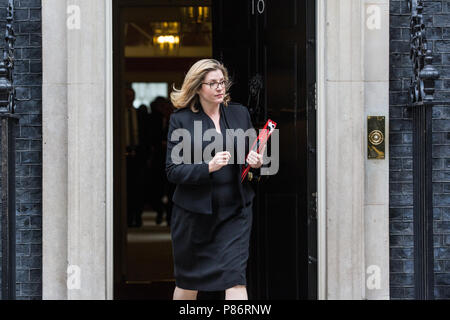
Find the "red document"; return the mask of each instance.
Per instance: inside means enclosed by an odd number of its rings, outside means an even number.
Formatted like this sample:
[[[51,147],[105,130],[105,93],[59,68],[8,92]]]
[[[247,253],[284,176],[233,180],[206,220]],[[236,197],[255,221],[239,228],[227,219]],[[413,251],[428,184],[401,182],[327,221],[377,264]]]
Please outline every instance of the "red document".
[[[257,138],[253,144],[249,152],[254,151],[258,153],[259,153],[267,142],[270,136],[273,132],[276,127],[277,123],[269,119]],[[246,162],[244,166],[243,164],[243,171],[241,177],[241,183],[243,182],[249,171],[251,167]],[[247,159],[248,155],[247,153],[247,155],[245,159]]]

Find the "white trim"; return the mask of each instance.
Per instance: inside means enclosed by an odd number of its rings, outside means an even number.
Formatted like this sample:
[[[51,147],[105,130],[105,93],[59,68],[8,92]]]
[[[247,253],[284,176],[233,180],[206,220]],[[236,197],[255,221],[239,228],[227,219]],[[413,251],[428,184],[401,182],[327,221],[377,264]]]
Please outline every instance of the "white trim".
[[[68,188],[67,165],[67,94],[66,31],[65,25],[66,19],[66,2],[59,0],[47,0],[42,2],[42,127],[42,256],[42,300],[67,299],[66,272],[67,268],[68,244],[67,234],[68,230],[67,215]]]
[[[80,14],[80,29],[65,27],[67,43],[67,52],[59,52],[65,59],[67,74],[66,84],[67,88],[67,166],[67,242],[67,264],[79,272],[68,274],[67,300],[104,300],[108,291],[106,280],[109,275],[106,264],[109,260],[107,252],[107,221],[111,214],[106,210],[108,197],[106,183],[108,179],[107,164],[107,121],[106,117],[109,98],[105,96],[107,83],[105,82],[108,72],[105,68],[107,47],[106,14],[104,1],[67,0],[66,5],[78,6]]]
[[[105,121],[106,125],[106,145],[105,147],[106,161],[106,228],[105,245],[106,259],[105,263],[106,267],[105,277],[106,289],[106,300],[113,300],[114,274],[114,259],[113,250],[114,244],[113,229],[114,225],[113,189],[113,18],[112,9],[113,5],[111,0],[105,0],[105,35],[106,39],[105,52],[105,68],[106,72],[105,79],[105,100],[106,108],[105,113],[106,117]]]
[[[324,0],[316,0],[316,33],[317,37],[316,58],[317,107],[317,186],[318,190],[317,201],[317,226],[318,230],[317,234],[318,266],[317,274],[318,288],[318,300],[327,300],[326,253],[326,140],[325,142],[326,134],[325,93],[325,39],[324,37],[325,33],[326,13],[325,8],[326,8]]]

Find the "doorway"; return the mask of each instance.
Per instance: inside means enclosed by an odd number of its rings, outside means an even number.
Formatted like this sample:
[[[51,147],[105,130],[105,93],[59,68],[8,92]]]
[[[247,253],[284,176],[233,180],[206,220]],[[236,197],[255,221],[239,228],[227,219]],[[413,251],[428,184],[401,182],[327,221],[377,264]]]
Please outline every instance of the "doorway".
[[[136,174],[136,165],[130,165],[128,145],[132,139],[126,123],[127,92],[135,94],[127,103],[137,110],[135,118],[143,133],[136,132],[137,137],[155,136],[164,137],[164,129],[154,126],[152,102],[168,98],[173,83],[180,88],[185,73],[196,60],[212,57],[221,61],[227,66],[234,83],[231,93],[232,99],[248,107],[256,129],[261,128],[269,117],[278,123],[280,143],[279,172],[260,183],[255,190],[254,216],[247,273],[249,299],[317,299],[317,224],[316,201],[317,187],[316,158],[315,57],[315,1],[290,0],[278,7],[273,2],[257,0],[165,1],[114,0],[113,16],[114,36],[114,216],[114,299],[172,299],[174,286],[170,229],[167,225],[171,187],[163,182],[158,172],[164,174],[163,167],[145,172],[146,161],[141,161],[143,169]],[[224,298],[223,293],[199,293],[199,299]],[[143,221],[130,221],[130,211],[137,211]],[[163,207],[164,214],[158,218],[159,204]]]

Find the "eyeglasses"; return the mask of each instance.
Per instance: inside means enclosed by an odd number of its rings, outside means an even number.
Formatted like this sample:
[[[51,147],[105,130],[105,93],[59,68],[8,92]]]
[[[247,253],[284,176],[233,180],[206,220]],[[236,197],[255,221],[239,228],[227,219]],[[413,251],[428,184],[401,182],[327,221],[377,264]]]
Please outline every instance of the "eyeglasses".
[[[219,87],[219,85],[223,87],[226,87],[228,83],[228,82],[224,80],[225,81],[217,82],[203,83],[201,84],[205,84],[209,85],[210,89],[218,89]]]

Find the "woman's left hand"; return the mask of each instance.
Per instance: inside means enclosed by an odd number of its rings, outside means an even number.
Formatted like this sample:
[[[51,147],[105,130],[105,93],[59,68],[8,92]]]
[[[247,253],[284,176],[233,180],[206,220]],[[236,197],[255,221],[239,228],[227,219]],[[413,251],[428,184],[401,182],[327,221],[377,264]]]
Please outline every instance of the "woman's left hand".
[[[266,144],[265,144],[260,152],[261,153],[254,152],[256,151],[251,151],[248,156],[246,161],[250,166],[252,168],[256,169],[260,168],[263,164],[263,156],[266,146]]]

